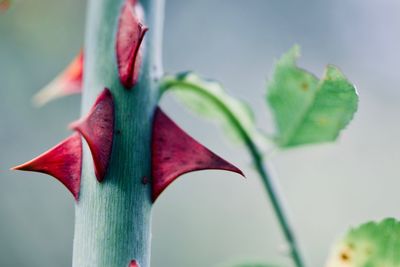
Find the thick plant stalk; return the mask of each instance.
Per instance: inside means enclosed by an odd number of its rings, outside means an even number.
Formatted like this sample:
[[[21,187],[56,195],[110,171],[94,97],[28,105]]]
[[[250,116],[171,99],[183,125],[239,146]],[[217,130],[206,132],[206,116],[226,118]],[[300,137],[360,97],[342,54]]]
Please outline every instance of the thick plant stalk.
[[[88,4],[88,13],[85,43],[84,84],[82,103],[82,114],[86,114],[103,88],[109,88],[113,95],[115,107],[115,123],[112,156],[104,181],[100,184],[95,177],[92,156],[87,145],[83,141],[83,161],[81,185],[79,200],[76,204],[74,245],[73,252],[73,266],[123,267],[129,265],[133,259],[142,267],[150,267],[151,188],[150,184],[142,181],[149,181],[151,172],[151,144],[152,118],[156,105],[156,93],[158,86],[158,78],[162,72],[161,59],[161,46],[164,0],[141,0],[145,17],[145,23],[150,28],[142,44],[143,60],[137,85],[131,90],[126,90],[120,82],[117,67],[115,49],[117,27],[123,0],[90,0]]]

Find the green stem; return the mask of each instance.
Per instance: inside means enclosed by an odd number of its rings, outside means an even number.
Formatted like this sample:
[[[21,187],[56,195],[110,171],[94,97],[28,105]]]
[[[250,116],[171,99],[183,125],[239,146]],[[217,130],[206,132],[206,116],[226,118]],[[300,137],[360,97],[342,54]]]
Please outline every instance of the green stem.
[[[276,215],[284,236],[288,244],[290,251],[290,255],[296,267],[303,267],[305,266],[302,259],[300,251],[297,245],[293,228],[290,224],[289,220],[283,205],[283,202],[278,193],[275,187],[276,182],[264,166],[262,153],[250,136],[239,120],[223,102],[219,99],[200,86],[183,80],[166,80],[162,82],[160,89],[160,98],[163,93],[169,90],[187,89],[195,92],[207,98],[212,103],[219,107],[224,115],[225,115],[235,128],[244,142],[251,156],[257,171],[267,192],[267,194],[272,204],[273,209]]]
[[[267,171],[262,161],[262,157],[257,150],[252,148],[248,146],[254,162],[256,169],[262,180],[276,215],[279,223],[283,232],[285,238],[289,246],[291,256],[296,267],[304,267],[304,265],[295,237],[293,228],[290,224],[289,220],[287,216],[278,193],[275,186],[274,180],[270,174]]]
[[[115,42],[119,14],[124,0],[90,0],[88,4],[88,13],[85,43],[84,87],[82,101],[82,115],[86,114],[101,91],[106,87],[112,91],[115,107],[115,131],[112,154],[106,177],[102,183],[97,182],[94,172],[92,156],[85,142],[84,147],[80,197],[75,209],[75,228],[73,254],[73,267],[127,267],[130,261],[134,259],[143,267],[150,267],[151,211],[150,184],[142,182],[151,177],[151,144],[152,118],[156,107],[158,82],[161,71],[161,38],[163,15],[163,0],[142,0],[145,22],[149,29],[142,45],[144,49],[143,58],[138,84],[131,90],[126,90],[120,83],[116,65]]]

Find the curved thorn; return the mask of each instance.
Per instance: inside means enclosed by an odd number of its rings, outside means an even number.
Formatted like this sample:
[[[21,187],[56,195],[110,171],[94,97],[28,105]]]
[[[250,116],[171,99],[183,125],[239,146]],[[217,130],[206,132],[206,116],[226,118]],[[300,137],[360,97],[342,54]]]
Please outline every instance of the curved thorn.
[[[180,128],[159,108],[156,109],[153,125],[152,144],[152,198],[153,202],[157,199],[160,194],[176,179],[181,175],[189,172],[209,169],[224,170],[234,172],[244,176],[241,170],[236,167],[215,154],[192,138]]]
[[[83,61],[84,59],[83,52],[82,49],[79,53],[63,72],[58,75],[55,79],[42,89],[34,96],[32,100],[34,105],[38,107],[42,106],[51,101],[64,96],[81,93],[82,89],[83,69]]]
[[[129,265],[129,267],[140,267],[140,266],[137,262],[136,260],[132,260]]]
[[[125,0],[121,12],[119,19],[117,36],[116,47],[115,46],[116,51],[118,70],[120,80],[126,89],[130,89],[137,83],[141,62],[141,58],[140,47],[147,29],[147,27],[141,22],[143,21],[141,7],[139,3],[135,0]]]
[[[12,170],[31,171],[44,173],[53,176],[67,187],[77,201],[79,196],[81,176],[82,160],[82,146],[80,134],[75,133],[54,147],[28,162],[12,168]]]
[[[95,103],[87,115],[78,121],[71,123],[69,127],[79,132],[85,139],[91,151],[95,168],[95,174],[99,183],[103,180],[108,167],[112,149],[114,130],[114,105],[111,92],[106,88],[99,96],[95,102]]]

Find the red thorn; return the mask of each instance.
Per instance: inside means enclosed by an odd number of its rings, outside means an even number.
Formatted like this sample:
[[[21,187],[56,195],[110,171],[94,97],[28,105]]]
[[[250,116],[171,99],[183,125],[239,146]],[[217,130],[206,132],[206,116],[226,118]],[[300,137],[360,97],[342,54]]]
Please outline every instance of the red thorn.
[[[140,267],[140,266],[137,262],[136,260],[132,260],[129,265],[129,267]]]
[[[51,149],[45,152],[39,156],[28,162],[12,168],[13,170],[32,171],[44,173],[53,176],[66,186],[77,201],[79,197],[82,162],[82,144],[80,134],[75,133]]]
[[[118,69],[120,81],[126,89],[130,89],[137,83],[141,62],[140,46],[147,30],[147,27],[143,25],[141,15],[140,5],[134,0],[125,0],[121,12],[119,19],[117,36],[116,47],[116,52]]]
[[[82,89],[83,73],[83,63],[84,59],[83,52],[82,49],[79,53],[63,72],[56,77],[51,83],[37,93],[34,97],[34,103],[39,106],[43,105],[50,101],[63,96],[74,94],[81,93]]]
[[[152,174],[153,178],[152,185],[152,198],[153,202],[157,199],[160,194],[179,176],[189,172],[210,169],[217,169],[235,172],[244,176],[240,170],[228,162],[218,156],[192,138],[180,128],[158,107],[154,118],[152,140]]]
[[[106,173],[110,158],[112,149],[114,126],[114,105],[111,92],[106,88],[98,97],[95,103],[87,115],[81,119],[70,124],[70,128],[71,128],[77,131],[84,137],[88,144],[92,154],[95,168],[95,174],[99,183],[103,180]]]

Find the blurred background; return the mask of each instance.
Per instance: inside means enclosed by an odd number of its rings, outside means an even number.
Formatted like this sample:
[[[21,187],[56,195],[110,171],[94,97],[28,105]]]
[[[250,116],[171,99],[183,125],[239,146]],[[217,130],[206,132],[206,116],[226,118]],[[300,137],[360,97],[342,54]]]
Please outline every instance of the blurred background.
[[[337,65],[358,88],[360,96],[359,110],[350,126],[343,132],[337,143],[311,146],[276,153],[271,161],[278,176],[281,190],[285,195],[308,266],[323,266],[331,245],[348,227],[371,219],[378,220],[387,216],[400,217],[400,172],[399,168],[400,156],[400,93],[399,88],[400,2],[396,0],[316,0],[310,1],[266,0],[201,0],[167,0],[164,42],[164,62],[166,71],[172,73],[183,70],[194,70],[206,76],[221,81],[232,94],[250,103],[256,113],[259,126],[273,134],[274,128],[269,111],[265,104],[265,85],[276,59],[296,43],[302,47],[302,57],[298,63],[320,77],[327,62]],[[74,213],[74,202],[70,194],[59,182],[45,175],[10,172],[9,167],[27,160],[50,148],[69,134],[66,125],[80,115],[80,96],[74,96],[55,101],[40,109],[31,106],[31,97],[69,63],[83,44],[86,1],[15,0],[10,10],[0,14],[0,266],[71,266]],[[233,174],[213,171],[195,173],[174,183],[159,199],[153,211],[153,243],[152,266],[175,267],[215,266],[233,259],[257,259],[272,263],[290,264],[283,254],[281,233],[258,177],[252,168],[247,152],[239,146],[232,146],[215,125],[200,120],[186,111],[169,96],[161,103],[165,110],[188,132],[219,154],[240,166],[247,175],[246,181]]]

